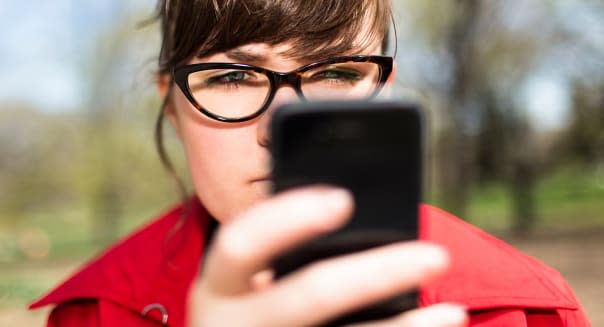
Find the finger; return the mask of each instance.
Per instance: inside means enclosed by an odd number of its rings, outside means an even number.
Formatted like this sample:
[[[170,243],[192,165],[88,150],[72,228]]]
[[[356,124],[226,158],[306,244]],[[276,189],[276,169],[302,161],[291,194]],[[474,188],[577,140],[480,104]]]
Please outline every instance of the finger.
[[[317,263],[288,275],[259,296],[249,299],[255,302],[248,307],[254,310],[280,303],[279,307],[268,315],[258,315],[259,325],[266,326],[283,326],[295,321],[297,325],[316,325],[340,316],[347,312],[375,303],[416,288],[443,273],[448,265],[448,256],[441,247],[421,242],[405,242],[386,246]]]
[[[266,289],[272,285],[273,284],[274,276],[274,271],[269,269],[256,273],[251,280],[251,284],[252,290],[256,291],[260,291]]]
[[[204,268],[204,277],[210,292],[222,295],[230,295],[239,294],[250,290],[250,279],[254,274],[267,268],[273,258],[288,249],[304,241],[333,230],[344,224],[352,212],[352,197],[348,191],[324,186],[316,186],[283,193],[258,205],[220,229],[209,253]]]
[[[402,314],[396,317],[377,322],[373,322],[350,325],[349,327],[388,327],[392,326],[401,327],[414,327],[418,326],[443,327],[460,327],[467,326],[468,322],[467,314],[462,306],[451,304],[438,304],[426,308],[409,311]]]
[[[468,322],[468,317],[464,308],[460,306],[449,304],[439,304],[423,309],[411,311],[403,314],[399,317],[393,319],[391,326],[402,326],[406,327],[417,326],[452,327],[460,327],[467,326]]]

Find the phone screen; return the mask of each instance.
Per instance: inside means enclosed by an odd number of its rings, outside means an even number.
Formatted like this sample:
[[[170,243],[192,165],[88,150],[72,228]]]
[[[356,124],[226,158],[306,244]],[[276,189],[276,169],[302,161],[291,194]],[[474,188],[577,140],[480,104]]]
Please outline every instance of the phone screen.
[[[331,184],[349,189],[354,196],[355,210],[349,223],[341,229],[331,234],[316,239],[286,253],[275,261],[273,266],[277,278],[314,261],[399,241],[417,239],[418,208],[421,199],[422,161],[422,117],[418,106],[396,102],[363,102],[333,101],[289,104],[275,110],[271,124],[271,146],[273,170],[273,191],[278,192],[300,186],[314,184]],[[332,325],[371,320],[386,317],[416,306],[417,294],[406,294],[334,321]]]

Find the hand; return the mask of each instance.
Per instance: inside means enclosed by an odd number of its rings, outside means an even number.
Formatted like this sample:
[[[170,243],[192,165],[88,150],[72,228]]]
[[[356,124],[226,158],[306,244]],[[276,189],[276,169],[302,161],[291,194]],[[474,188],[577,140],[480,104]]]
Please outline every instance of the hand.
[[[189,327],[236,326],[306,326],[319,325],[343,314],[418,287],[444,272],[448,264],[448,257],[442,248],[422,242],[407,242],[394,244],[319,262],[298,270],[275,282],[270,281],[270,261],[281,253],[314,237],[334,230],[343,225],[351,216],[353,205],[351,196],[347,191],[321,186],[314,186],[283,193],[263,202],[220,228],[205,261],[202,275],[192,291],[189,306]],[[467,319],[463,309],[453,305],[444,304],[410,311],[386,320],[359,325],[365,326],[465,326]]]

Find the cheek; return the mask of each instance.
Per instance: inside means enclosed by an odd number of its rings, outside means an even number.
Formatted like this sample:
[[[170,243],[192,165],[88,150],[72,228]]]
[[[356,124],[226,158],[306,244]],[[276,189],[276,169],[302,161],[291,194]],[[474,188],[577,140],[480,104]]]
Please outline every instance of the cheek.
[[[235,177],[234,169],[242,166],[244,162],[242,159],[249,148],[245,146],[245,140],[251,136],[250,133],[235,132],[230,130],[209,129],[193,126],[195,127],[183,130],[183,141],[190,170],[193,175],[204,179],[208,182],[215,180],[226,180],[231,179],[229,176]]]
[[[180,134],[183,142],[190,174],[197,194],[204,205],[215,218],[222,222],[226,221],[235,216],[246,208],[266,197],[267,190],[251,182],[252,179],[264,175],[268,168],[268,152],[256,142],[257,125],[253,123],[241,125],[231,125],[213,121],[192,110],[188,110],[194,114],[180,114],[179,119]]]

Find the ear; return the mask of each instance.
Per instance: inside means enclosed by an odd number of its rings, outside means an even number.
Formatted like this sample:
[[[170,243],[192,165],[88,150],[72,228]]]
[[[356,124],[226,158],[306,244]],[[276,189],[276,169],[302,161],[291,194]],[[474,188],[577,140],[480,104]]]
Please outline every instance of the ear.
[[[384,88],[382,91],[382,95],[383,95],[388,98],[392,96],[393,85],[396,77],[397,69],[396,65],[394,62],[393,65],[392,71],[388,77],[388,78],[385,83]]]
[[[174,110],[174,102],[172,99],[168,98],[165,103],[163,110],[164,110],[163,115],[169,120],[171,125],[179,139],[182,139],[181,135],[180,122],[177,116],[176,110]],[[173,96],[172,92],[173,86],[172,80],[170,74],[158,74],[156,77],[156,86],[159,94],[162,99]]]
[[[396,77],[397,73],[397,67],[396,62],[393,62],[392,72],[391,73],[386,82],[386,83],[388,86],[392,86]]]
[[[159,95],[163,98],[165,98],[168,94],[171,81],[171,77],[170,74],[164,73],[158,73],[156,76],[156,85]]]

